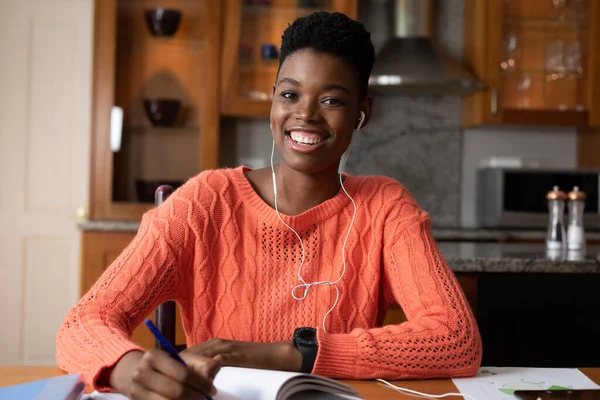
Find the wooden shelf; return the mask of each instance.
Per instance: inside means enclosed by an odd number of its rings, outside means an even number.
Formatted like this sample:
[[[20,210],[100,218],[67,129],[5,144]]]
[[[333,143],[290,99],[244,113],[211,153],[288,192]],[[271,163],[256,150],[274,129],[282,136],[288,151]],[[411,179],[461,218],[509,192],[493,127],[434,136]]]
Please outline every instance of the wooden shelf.
[[[504,23],[508,25],[521,25],[533,28],[555,28],[557,27],[575,29],[587,28],[587,19],[585,18],[560,19],[542,18],[509,17],[504,19]]]
[[[322,8],[308,7],[303,8],[292,6],[278,6],[256,5],[243,5],[243,14],[261,14],[282,13],[296,15],[305,15],[324,10]]]
[[[123,131],[127,132],[136,133],[146,133],[169,134],[176,134],[182,132],[198,132],[201,128],[197,126],[170,126],[168,127],[147,125],[131,125],[123,127]]]
[[[171,47],[186,47],[193,49],[201,50],[202,46],[204,45],[203,38],[199,37],[186,37],[182,38],[168,37],[155,37],[150,36],[146,37],[131,37],[119,38],[119,46],[122,48],[133,48],[137,51],[141,50],[141,48],[147,48],[151,51],[156,51],[156,47],[168,46]]]
[[[524,125],[557,126],[586,126],[588,123],[588,111],[577,111],[569,110],[565,111],[553,110],[537,110],[515,109],[509,109],[505,108],[503,111],[503,124]]]

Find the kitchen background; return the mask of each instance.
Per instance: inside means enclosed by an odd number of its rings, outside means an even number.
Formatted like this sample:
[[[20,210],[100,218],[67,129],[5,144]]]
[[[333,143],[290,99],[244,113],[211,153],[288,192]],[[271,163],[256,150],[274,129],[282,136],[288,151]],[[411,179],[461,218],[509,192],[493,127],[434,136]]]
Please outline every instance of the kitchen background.
[[[481,162],[492,156],[513,156],[537,162],[544,167],[573,168],[577,166],[577,134],[574,127],[549,127],[489,126],[472,129],[461,129],[461,102],[459,96],[415,95],[375,96],[373,114],[369,123],[354,140],[346,169],[353,174],[383,174],[397,179],[413,194],[421,206],[430,213],[435,228],[472,228],[476,226],[476,171]],[[222,122],[220,159],[223,166],[233,166],[241,164],[258,167],[267,165],[271,149],[268,119],[224,118]],[[464,0],[437,1],[435,40],[443,50],[457,60],[462,60],[464,37]],[[393,31],[390,8],[393,2],[389,0],[359,1],[359,19],[370,32],[377,53]]]
[[[0,52],[5,56],[0,66],[0,187],[0,303],[4,305],[0,318],[9,322],[2,331],[0,364],[54,364],[56,333],[68,309],[85,293],[135,236],[142,214],[153,207],[153,190],[138,190],[138,180],[148,184],[170,180],[181,181],[203,169],[244,164],[254,167],[267,166],[271,145],[268,123],[268,101],[249,98],[248,87],[267,90],[276,69],[275,60],[238,59],[241,40],[249,41],[258,55],[262,43],[276,43],[287,18],[310,10],[295,9],[298,0],[270,0],[276,7],[255,6],[244,0],[18,0],[0,0],[4,23],[0,25]],[[600,43],[590,41],[585,67],[589,76],[575,92],[586,99],[586,112],[559,112],[550,104],[542,104],[543,110],[516,110],[501,105],[499,118],[487,114],[489,91],[462,99],[455,95],[409,95],[375,96],[374,116],[354,142],[347,168],[354,174],[385,174],[400,180],[431,215],[436,239],[482,326],[487,355],[511,359],[490,358],[490,364],[530,365],[544,361],[577,366],[596,364],[600,354],[564,347],[564,355],[547,356],[544,342],[539,354],[531,349],[540,343],[539,326],[561,319],[548,330],[572,345],[596,344],[600,330],[597,317],[598,303],[600,232],[587,232],[590,246],[575,259],[549,259],[544,251],[545,226],[532,230],[472,230],[475,225],[477,167],[490,156],[518,156],[546,167],[571,168],[585,164],[596,165],[600,120],[600,72],[593,68],[600,56]],[[500,61],[478,65],[475,61],[488,47],[500,58],[504,21],[487,19],[508,3],[504,0],[438,0],[435,18],[436,42],[459,62],[464,50],[472,49],[468,60],[486,83],[498,78]],[[359,3],[358,19],[367,24],[378,51],[394,30],[390,10],[393,0],[320,0],[354,16]],[[144,10],[159,5],[182,9],[184,17],[175,37],[155,37],[146,26]],[[170,126],[156,126],[147,119],[144,99],[172,96],[182,103],[184,118]],[[551,0],[511,0],[527,16],[525,34],[538,49],[543,49],[534,34],[540,21],[528,14],[532,1],[551,10]],[[600,2],[590,1],[585,37],[600,38]],[[111,129],[113,107],[124,109],[123,130]],[[133,340],[149,348],[154,343],[146,329],[135,330]],[[389,324],[402,322],[403,313],[399,307],[389,309]],[[580,22],[570,21],[562,38],[570,41]],[[514,118],[530,117],[533,111],[535,124],[516,126]],[[583,121],[583,128],[556,127],[564,122]],[[554,31],[552,18],[541,19],[545,31]],[[466,32],[480,26],[490,27],[480,35]],[[530,58],[538,64],[543,52]],[[595,361],[572,358],[577,354]],[[577,85],[570,81],[566,93]],[[547,217],[542,198],[542,217]],[[475,8],[486,12],[468,14]],[[472,100],[474,107],[461,106]],[[264,20],[274,24],[265,29]]]

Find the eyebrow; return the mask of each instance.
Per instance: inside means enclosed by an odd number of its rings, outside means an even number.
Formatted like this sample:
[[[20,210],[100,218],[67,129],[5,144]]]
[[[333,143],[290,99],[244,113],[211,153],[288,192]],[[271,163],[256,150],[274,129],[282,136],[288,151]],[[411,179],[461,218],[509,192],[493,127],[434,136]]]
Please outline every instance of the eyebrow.
[[[341,85],[335,84],[327,84],[323,86],[323,89],[328,90],[337,90],[342,91],[348,93],[350,93],[348,89],[345,87]],[[292,78],[283,78],[279,80],[278,85],[284,83],[286,83],[295,86],[301,86],[300,82]]]

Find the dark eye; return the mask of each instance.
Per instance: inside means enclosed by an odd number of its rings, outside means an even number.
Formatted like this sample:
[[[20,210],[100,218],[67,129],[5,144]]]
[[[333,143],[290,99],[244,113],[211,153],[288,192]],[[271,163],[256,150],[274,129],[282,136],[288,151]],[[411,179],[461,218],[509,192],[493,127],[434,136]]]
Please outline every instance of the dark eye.
[[[333,98],[328,98],[324,100],[323,103],[334,106],[343,105],[343,104],[339,99]]]
[[[285,91],[287,92],[282,92],[280,95],[284,98],[288,100],[293,100],[297,99],[297,95],[293,92]]]

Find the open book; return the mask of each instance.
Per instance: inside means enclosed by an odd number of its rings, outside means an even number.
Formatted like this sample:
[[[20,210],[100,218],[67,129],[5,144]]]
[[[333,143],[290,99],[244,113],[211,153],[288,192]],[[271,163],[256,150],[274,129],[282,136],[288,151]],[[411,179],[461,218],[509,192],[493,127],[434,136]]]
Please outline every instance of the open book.
[[[351,387],[335,380],[316,375],[300,373],[254,369],[234,367],[223,367],[216,376],[214,383],[218,391],[213,400],[288,400],[311,399],[361,399],[360,395]]]
[[[212,400],[287,400],[314,399],[318,400],[361,399],[360,395],[351,387],[335,380],[316,375],[278,371],[233,367],[222,367],[216,377],[214,383],[219,392]],[[105,400],[121,400],[126,398],[120,395],[99,393],[95,392],[84,399]]]

